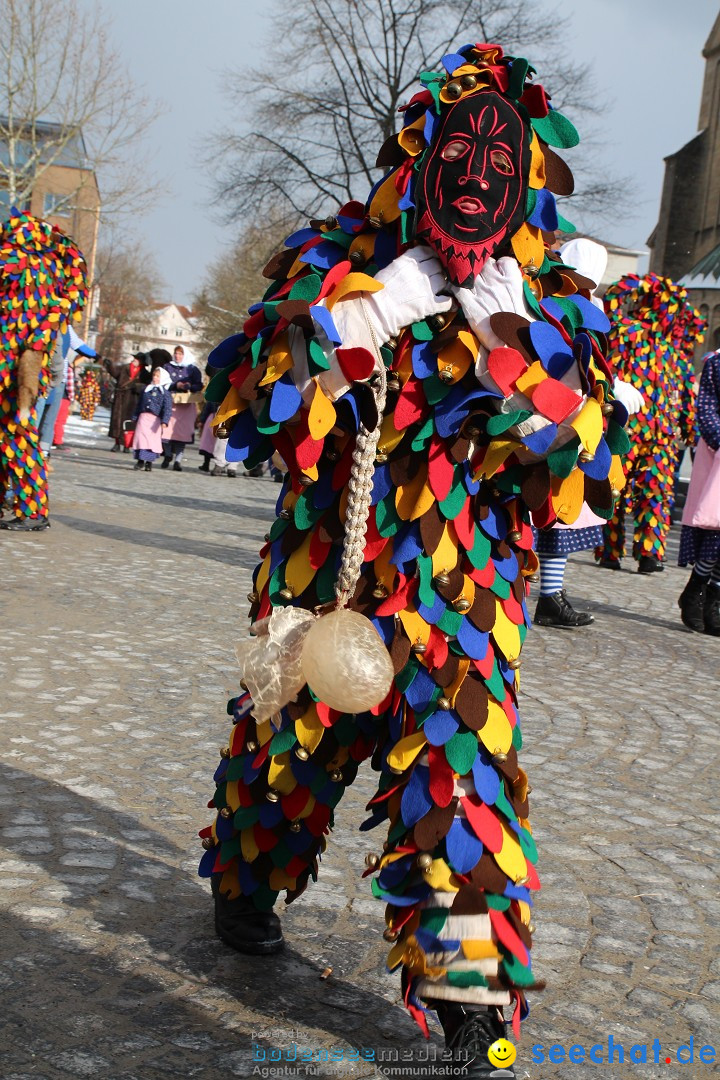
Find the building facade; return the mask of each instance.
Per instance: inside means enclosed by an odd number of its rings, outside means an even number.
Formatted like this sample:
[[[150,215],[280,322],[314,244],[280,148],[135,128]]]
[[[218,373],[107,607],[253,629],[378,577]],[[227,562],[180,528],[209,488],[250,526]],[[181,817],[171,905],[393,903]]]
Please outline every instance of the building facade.
[[[716,18],[704,48],[705,68],[697,134],[679,150],[665,159],[665,174],[657,225],[648,241],[651,250],[650,270],[681,282],[687,287],[691,300],[708,321],[708,333],[704,345],[699,348],[699,355],[711,348],[720,348],[720,13]]]
[[[201,342],[193,312],[186,306],[172,302],[153,304],[153,317],[141,323],[132,324],[125,328],[125,352],[130,355],[139,351],[148,351],[154,348],[163,348],[172,354],[178,345],[191,352],[194,360],[204,369],[206,357],[203,353]]]
[[[61,125],[48,122],[34,121],[26,130],[21,123],[10,126],[5,117],[0,117],[0,215],[4,218],[11,209],[8,188],[9,155],[7,141],[11,134],[14,141],[14,159],[19,179],[27,184],[24,172],[34,146],[39,146],[41,155],[29,199],[24,199],[18,209],[25,210],[57,227],[75,240],[87,263],[91,283],[93,279],[98,239],[101,198],[96,176],[90,165],[82,133],[78,131],[65,141],[65,136]]]

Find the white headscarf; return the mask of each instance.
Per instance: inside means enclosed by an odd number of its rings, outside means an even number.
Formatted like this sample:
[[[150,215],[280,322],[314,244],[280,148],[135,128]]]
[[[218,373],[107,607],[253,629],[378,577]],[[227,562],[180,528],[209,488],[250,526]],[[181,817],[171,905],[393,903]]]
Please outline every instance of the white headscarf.
[[[171,363],[177,366],[197,365],[192,352],[185,346],[176,346],[175,348],[181,348],[183,351],[183,357],[179,360],[175,360],[175,349],[173,352]]]
[[[580,274],[588,278],[595,283],[595,288],[591,292],[590,299],[598,308],[603,309],[602,301],[594,295],[601,282],[607,268],[608,258],[607,249],[602,245],[587,238],[577,238],[569,240],[559,248],[563,263],[578,270]]]
[[[166,369],[162,367],[161,367],[154,369],[160,372],[160,380],[158,385],[152,382],[145,388],[145,392],[147,392],[158,386],[162,389],[166,389],[170,386],[172,381],[170,375]]]

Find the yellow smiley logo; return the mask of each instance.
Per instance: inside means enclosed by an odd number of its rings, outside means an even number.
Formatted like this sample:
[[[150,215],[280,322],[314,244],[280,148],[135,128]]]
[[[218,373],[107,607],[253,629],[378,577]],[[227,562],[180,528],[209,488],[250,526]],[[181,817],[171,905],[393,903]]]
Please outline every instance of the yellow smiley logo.
[[[491,1064],[498,1067],[511,1066],[515,1060],[517,1055],[516,1048],[507,1040],[502,1038],[495,1041],[488,1049],[488,1058]]]

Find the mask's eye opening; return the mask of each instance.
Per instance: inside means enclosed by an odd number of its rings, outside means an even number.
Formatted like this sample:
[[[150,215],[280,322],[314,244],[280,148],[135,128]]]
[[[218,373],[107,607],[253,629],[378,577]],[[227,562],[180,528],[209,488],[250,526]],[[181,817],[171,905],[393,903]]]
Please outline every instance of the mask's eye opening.
[[[451,161],[455,161],[464,157],[470,150],[470,144],[463,140],[456,139],[449,142],[443,149],[441,153],[442,160]]]
[[[493,150],[490,154],[490,160],[495,170],[503,175],[509,176],[514,174],[514,167],[508,155],[503,150]]]

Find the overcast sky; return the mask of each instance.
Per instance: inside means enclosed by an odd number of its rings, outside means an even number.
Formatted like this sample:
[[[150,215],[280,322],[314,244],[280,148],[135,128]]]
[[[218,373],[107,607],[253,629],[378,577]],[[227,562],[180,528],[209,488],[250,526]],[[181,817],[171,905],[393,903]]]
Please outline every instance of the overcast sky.
[[[222,74],[226,68],[249,69],[255,64],[266,41],[272,0],[213,0],[200,6],[196,0],[126,0],[106,6],[112,13],[111,35],[135,77],[150,94],[166,101],[167,111],[154,127],[152,167],[163,175],[168,191],[138,226],[146,246],[154,252],[167,285],[167,299],[188,303],[207,265],[220,253],[230,234],[212,217],[210,181],[198,163],[198,144],[203,135],[231,120],[223,93]],[[631,213],[607,228],[605,239],[631,247],[642,247],[656,221],[665,158],[696,134],[704,61],[700,53],[718,12],[718,0],[571,0],[559,9],[573,17],[573,42],[577,57],[591,63],[599,88],[608,90],[613,101],[601,123],[609,170],[634,177],[639,195]],[[281,50],[288,61],[292,50]],[[525,52],[532,59],[532,42]]]

